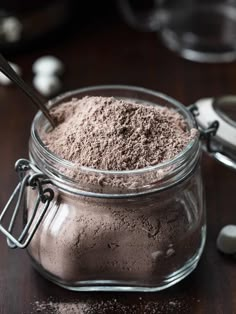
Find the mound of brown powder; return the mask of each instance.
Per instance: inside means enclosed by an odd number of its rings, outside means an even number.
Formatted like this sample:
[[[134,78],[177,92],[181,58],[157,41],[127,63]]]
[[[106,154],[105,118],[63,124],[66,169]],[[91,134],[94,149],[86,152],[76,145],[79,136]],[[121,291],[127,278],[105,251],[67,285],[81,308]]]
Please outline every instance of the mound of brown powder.
[[[106,170],[130,170],[142,168],[160,163],[167,160],[171,159],[181,152],[190,141],[197,134],[195,129],[189,131],[183,118],[179,113],[165,107],[152,106],[145,104],[135,103],[129,100],[122,100],[114,98],[94,97],[85,97],[82,99],[74,99],[55,108],[51,111],[58,121],[58,126],[53,130],[45,135],[43,140],[47,147],[55,154],[80,166],[84,166]]]

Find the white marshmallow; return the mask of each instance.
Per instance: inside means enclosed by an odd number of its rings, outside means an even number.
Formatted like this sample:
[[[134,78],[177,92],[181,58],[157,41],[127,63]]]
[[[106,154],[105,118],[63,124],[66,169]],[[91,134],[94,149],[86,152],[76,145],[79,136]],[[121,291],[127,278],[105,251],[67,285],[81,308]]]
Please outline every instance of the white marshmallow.
[[[60,80],[55,76],[49,76],[39,75],[39,74],[34,77],[33,82],[34,87],[43,95],[46,96],[51,96],[55,94],[60,90],[61,86]]]
[[[32,67],[33,71],[36,75],[39,74],[52,76],[53,75],[58,75],[62,73],[64,69],[63,63],[60,60],[53,56],[45,56],[40,58],[35,61]]]
[[[22,26],[22,25],[18,19],[14,17],[8,17],[4,19],[3,18],[2,27],[2,31],[5,36],[6,40],[10,42],[14,42],[20,39],[21,38]]]
[[[0,73],[0,84],[4,85],[8,85],[12,84],[12,81],[7,78],[1,71]],[[9,62],[9,63],[11,66],[15,71],[18,75],[21,75],[21,70],[19,66],[13,63]]]
[[[222,252],[226,254],[232,254],[236,253],[236,225],[228,225],[224,227],[223,227],[220,232],[217,239],[217,248]]]

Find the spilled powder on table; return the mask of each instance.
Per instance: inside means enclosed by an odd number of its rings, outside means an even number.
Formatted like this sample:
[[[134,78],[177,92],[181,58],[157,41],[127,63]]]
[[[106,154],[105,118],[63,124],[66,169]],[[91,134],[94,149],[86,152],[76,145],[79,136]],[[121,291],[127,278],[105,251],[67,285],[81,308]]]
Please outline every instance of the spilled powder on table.
[[[139,297],[134,304],[126,304],[122,303],[115,298],[108,300],[96,302],[89,300],[85,302],[73,302],[69,303],[63,302],[52,302],[54,301],[42,302],[36,301],[33,305],[33,313],[50,314],[110,314],[108,313],[117,314],[169,314],[173,313],[178,314],[186,314],[190,313],[190,309],[188,304],[181,300],[176,299],[172,299],[168,301],[148,301],[144,299],[146,298]]]

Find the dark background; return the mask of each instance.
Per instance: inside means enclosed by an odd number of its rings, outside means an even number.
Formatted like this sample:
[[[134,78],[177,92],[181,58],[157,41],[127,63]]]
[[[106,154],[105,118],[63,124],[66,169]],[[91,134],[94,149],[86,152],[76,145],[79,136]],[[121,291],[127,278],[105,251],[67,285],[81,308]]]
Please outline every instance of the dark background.
[[[125,84],[141,86],[168,94],[187,106],[202,97],[236,93],[236,63],[224,64],[202,64],[190,62],[179,57],[165,48],[156,33],[141,33],[129,28],[118,15],[114,2],[110,1],[84,1],[80,3],[70,1],[69,20],[52,32],[13,46],[2,45],[1,49],[9,60],[18,64],[22,69],[24,78],[29,84],[33,83],[32,64],[40,56],[51,54],[62,60],[65,66],[62,92],[90,85],[109,84]],[[48,282],[33,270],[26,252],[18,250],[8,250],[4,237],[0,235],[0,314],[35,313],[34,301],[46,301],[52,296],[54,301],[97,303],[117,299],[116,309],[105,308],[99,312],[91,309],[90,313],[202,313],[227,314],[236,313],[236,261],[217,252],[215,243],[219,231],[224,225],[236,223],[236,199],[235,195],[236,173],[222,166],[204,155],[202,163],[208,222],[208,230],[207,241],[203,256],[197,269],[186,279],[179,284],[165,291],[158,293],[73,293],[62,289]],[[0,141],[1,145],[0,170],[0,209],[4,206],[17,181],[14,171],[14,163],[18,158],[27,157],[30,125],[36,111],[27,98],[14,86],[0,87]],[[25,0],[20,7],[10,1],[2,2],[2,6],[10,6],[20,15],[30,14],[32,7],[28,7],[30,2]],[[31,2],[36,6],[40,1]],[[179,306],[173,306],[173,302]]]

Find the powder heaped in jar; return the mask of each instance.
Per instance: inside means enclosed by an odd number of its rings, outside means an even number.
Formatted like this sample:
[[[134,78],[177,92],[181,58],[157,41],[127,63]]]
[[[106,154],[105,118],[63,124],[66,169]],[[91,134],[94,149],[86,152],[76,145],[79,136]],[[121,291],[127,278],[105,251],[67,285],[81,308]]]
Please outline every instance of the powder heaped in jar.
[[[96,97],[85,97],[81,99],[74,99],[57,107],[52,109],[52,114],[56,117],[58,124],[56,128],[50,132],[45,134],[43,140],[47,147],[55,154],[80,166],[84,166],[104,170],[131,170],[138,169],[154,165],[173,158],[182,151],[196,134],[197,130],[188,130],[186,123],[181,115],[173,110],[166,107],[153,106],[145,104],[136,103],[130,100],[123,100],[114,98]]]

